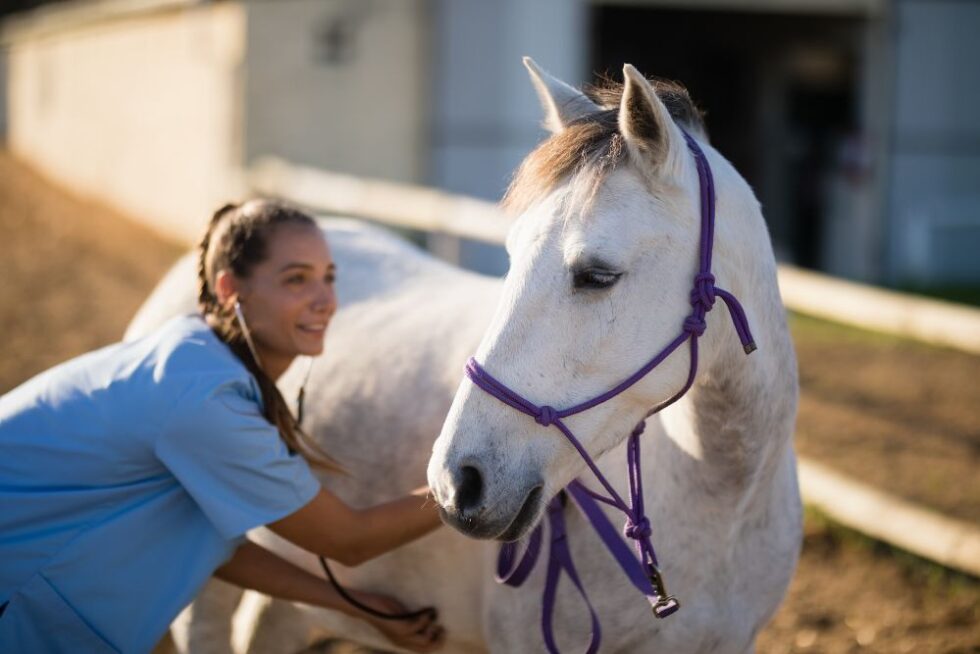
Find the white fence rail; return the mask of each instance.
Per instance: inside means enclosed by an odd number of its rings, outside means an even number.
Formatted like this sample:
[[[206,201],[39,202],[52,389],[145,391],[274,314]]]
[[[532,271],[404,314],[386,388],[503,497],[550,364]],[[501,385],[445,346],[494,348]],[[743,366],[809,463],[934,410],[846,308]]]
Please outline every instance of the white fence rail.
[[[503,245],[511,221],[493,203],[413,185],[372,180],[293,165],[278,159],[263,159],[249,171],[249,183],[254,190],[264,195],[284,198],[321,212],[361,217],[399,227],[440,233]],[[847,324],[980,354],[980,311],[946,302],[916,297],[847,281],[781,264],[779,271],[779,282],[784,301],[790,309]]]
[[[795,310],[841,323],[918,340],[931,344],[959,349],[974,354],[980,354],[980,311],[953,303],[923,298],[847,281],[782,264],[779,270],[779,283],[785,306]]]
[[[282,198],[320,212],[364,218],[394,226],[415,230],[437,232],[497,244],[503,244],[511,222],[493,203],[415,185],[375,180],[292,165],[279,159],[267,158],[257,162],[248,172],[248,183],[253,190],[263,195]]]
[[[800,488],[806,503],[818,509],[836,522],[858,530],[867,535],[946,566],[980,577],[980,529],[976,525],[948,517],[856,481],[815,462],[800,458],[799,463]]]

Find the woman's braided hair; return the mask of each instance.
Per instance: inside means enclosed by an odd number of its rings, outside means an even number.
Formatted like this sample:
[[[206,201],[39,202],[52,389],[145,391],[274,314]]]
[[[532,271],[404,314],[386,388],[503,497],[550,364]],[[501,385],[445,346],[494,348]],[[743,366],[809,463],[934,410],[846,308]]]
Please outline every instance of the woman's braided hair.
[[[282,203],[266,200],[253,200],[240,204],[226,204],[214,213],[198,248],[199,309],[214,332],[244,364],[257,380],[261,395],[266,419],[277,428],[281,437],[291,451],[300,453],[314,466],[334,472],[344,472],[343,467],[319,447],[302,429],[275,383],[260,366],[253,355],[233,309],[219,303],[213,287],[218,271],[227,270],[240,278],[247,278],[255,267],[268,256],[268,239],[279,225],[288,224],[316,227],[316,223],[309,215]]]

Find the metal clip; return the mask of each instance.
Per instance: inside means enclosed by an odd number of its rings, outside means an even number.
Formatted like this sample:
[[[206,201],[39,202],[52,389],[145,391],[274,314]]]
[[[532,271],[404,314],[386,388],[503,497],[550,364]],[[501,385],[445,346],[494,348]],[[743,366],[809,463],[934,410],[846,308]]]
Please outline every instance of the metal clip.
[[[647,575],[658,597],[657,601],[653,605],[652,610],[655,616],[659,619],[665,618],[679,610],[680,604],[676,598],[667,594],[662,575],[658,567],[651,563],[647,564]]]

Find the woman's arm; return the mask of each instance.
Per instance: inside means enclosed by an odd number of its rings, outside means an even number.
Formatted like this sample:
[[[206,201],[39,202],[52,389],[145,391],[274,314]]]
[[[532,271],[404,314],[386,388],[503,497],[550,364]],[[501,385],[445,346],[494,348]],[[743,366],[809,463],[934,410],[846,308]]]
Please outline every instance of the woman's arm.
[[[441,525],[436,503],[427,500],[428,488],[420,488],[407,497],[362,510],[352,509],[333,494],[323,489],[306,506],[267,527],[274,532],[306,550],[337,561],[348,566],[355,566],[423,536]]]
[[[442,644],[444,630],[437,624],[435,611],[412,620],[396,621],[379,619],[362,612],[345,601],[327,581],[313,575],[254,543],[247,541],[236,550],[230,560],[215,571],[216,577],[244,588],[255,590],[288,601],[294,601],[339,611],[353,617],[365,620],[377,628],[393,643],[416,651],[425,652],[435,649]],[[390,612],[403,612],[405,608],[393,599],[374,594],[348,590],[361,602],[380,610]]]

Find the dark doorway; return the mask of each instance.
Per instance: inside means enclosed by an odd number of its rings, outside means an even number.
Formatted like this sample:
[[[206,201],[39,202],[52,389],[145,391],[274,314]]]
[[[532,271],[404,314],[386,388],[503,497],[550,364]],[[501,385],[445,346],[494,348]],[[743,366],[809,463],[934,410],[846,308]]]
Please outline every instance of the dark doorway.
[[[0,4],[0,15],[4,15],[35,8],[42,5],[50,4],[63,3],[68,0],[3,0]]]
[[[826,209],[825,180],[838,164],[840,143],[857,129],[857,91],[862,20],[850,17],[607,6],[592,9],[592,69],[620,81],[622,63],[630,62],[647,75],[681,81],[704,111],[712,144],[746,177],[758,196],[780,257],[813,268],[820,262],[822,222]]]

